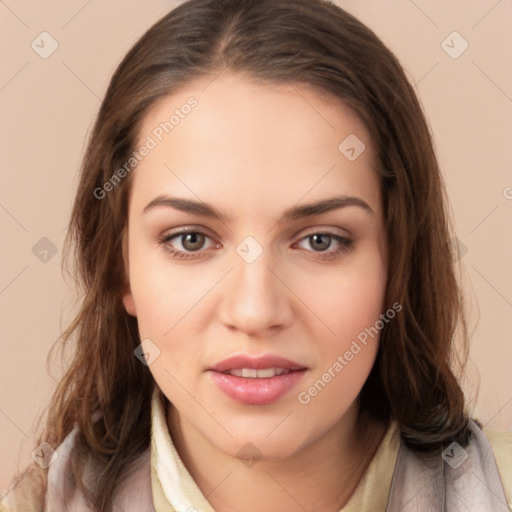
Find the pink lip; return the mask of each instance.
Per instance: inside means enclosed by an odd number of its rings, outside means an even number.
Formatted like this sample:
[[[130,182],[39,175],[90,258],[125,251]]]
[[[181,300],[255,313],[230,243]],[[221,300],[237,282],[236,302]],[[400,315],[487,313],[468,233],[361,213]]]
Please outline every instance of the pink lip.
[[[265,405],[273,403],[297,385],[306,372],[307,368],[293,361],[271,354],[252,358],[246,355],[239,355],[228,358],[208,369],[213,381],[222,392],[237,402],[249,405]],[[235,376],[223,372],[234,369],[246,368],[255,369],[273,368],[271,367],[288,369],[289,373],[278,375],[268,378],[247,378]]]

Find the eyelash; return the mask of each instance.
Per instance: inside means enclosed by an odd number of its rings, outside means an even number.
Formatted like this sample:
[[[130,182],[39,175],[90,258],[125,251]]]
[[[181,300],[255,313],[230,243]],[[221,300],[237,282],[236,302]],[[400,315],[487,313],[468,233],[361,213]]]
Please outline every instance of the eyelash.
[[[212,238],[204,232],[198,229],[187,229],[171,234],[165,235],[158,240],[159,244],[164,246],[164,247],[170,254],[172,258],[182,260],[197,259],[196,254],[200,254],[204,250],[200,250],[193,252],[186,252],[174,249],[169,244],[170,241],[181,236],[189,234],[200,234],[208,238]],[[324,256],[320,256],[321,259],[328,260],[332,259],[342,254],[349,252],[353,245],[353,241],[349,239],[328,231],[315,231],[301,238],[299,242],[301,242],[316,235],[328,236],[335,240],[340,244],[339,248],[332,252],[320,251],[308,251],[311,252],[315,252],[320,255],[324,254]]]

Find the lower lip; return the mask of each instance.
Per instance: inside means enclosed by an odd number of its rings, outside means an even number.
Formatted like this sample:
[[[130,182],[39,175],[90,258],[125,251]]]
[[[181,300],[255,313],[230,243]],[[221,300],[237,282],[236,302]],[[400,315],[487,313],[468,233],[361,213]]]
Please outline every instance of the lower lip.
[[[249,405],[266,405],[275,402],[293,388],[303,377],[306,371],[305,370],[290,371],[289,373],[267,378],[248,378],[240,377],[214,371],[210,371],[211,376],[218,388],[235,401]]]

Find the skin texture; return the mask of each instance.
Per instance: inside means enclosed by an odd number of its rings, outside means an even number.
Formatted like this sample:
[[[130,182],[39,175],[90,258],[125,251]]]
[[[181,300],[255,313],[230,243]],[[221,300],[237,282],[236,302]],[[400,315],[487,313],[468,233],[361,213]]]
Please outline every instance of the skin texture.
[[[382,438],[385,425],[357,425],[357,397],[373,365],[378,347],[377,335],[305,406],[297,400],[298,393],[306,390],[351,347],[358,334],[375,324],[382,312],[387,275],[386,245],[380,187],[368,132],[354,111],[342,102],[303,85],[264,85],[237,74],[227,73],[198,81],[159,101],[144,118],[140,133],[140,143],[192,95],[199,103],[134,169],[125,246],[125,261],[129,285],[122,300],[128,313],[137,317],[141,339],[149,338],[161,352],[149,367],[158,385],[172,403],[168,411],[168,426],[182,461],[216,511],[336,511],[347,502]],[[276,402],[261,406],[236,403],[217,388],[205,369],[229,356],[243,353],[254,355],[273,353],[300,363],[308,368],[300,384]],[[360,197],[374,212],[351,205],[300,220],[280,220],[286,208],[344,195]],[[145,206],[162,194],[206,202],[225,214],[226,220],[211,219],[162,205],[143,212]],[[337,148],[349,134],[355,134],[367,148],[355,161],[349,161]],[[252,236],[264,251],[249,264],[235,250],[247,236]],[[250,441],[263,458],[250,468],[241,462],[236,453]],[[181,236],[162,242],[163,237],[192,226],[208,236],[192,243]],[[352,240],[348,250],[334,255],[343,244],[328,238],[316,242],[307,236],[326,231]],[[173,259],[168,248],[190,253],[192,259]]]

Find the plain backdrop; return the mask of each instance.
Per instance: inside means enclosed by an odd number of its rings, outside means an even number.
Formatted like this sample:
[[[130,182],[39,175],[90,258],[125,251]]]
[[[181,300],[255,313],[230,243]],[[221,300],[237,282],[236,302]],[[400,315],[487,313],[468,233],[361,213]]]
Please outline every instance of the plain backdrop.
[[[0,0],[1,67],[0,72],[0,160],[1,164],[0,229],[2,240],[0,286],[1,343],[0,410],[0,489],[5,489],[18,460],[27,461],[33,448],[34,420],[47,404],[56,383],[47,373],[45,358],[51,346],[72,316],[73,289],[66,284],[60,269],[62,247],[86,139],[112,73],[124,54],[150,25],[181,2],[157,0],[67,0]],[[512,64],[512,2],[508,0],[401,0],[385,2],[378,0],[337,0],[339,4],[369,26],[399,58],[418,93],[431,125],[454,214],[466,293],[472,307],[472,350],[466,390],[474,413],[487,427],[512,431],[511,339],[512,321]],[[480,387],[477,401],[475,393],[479,375]]]

